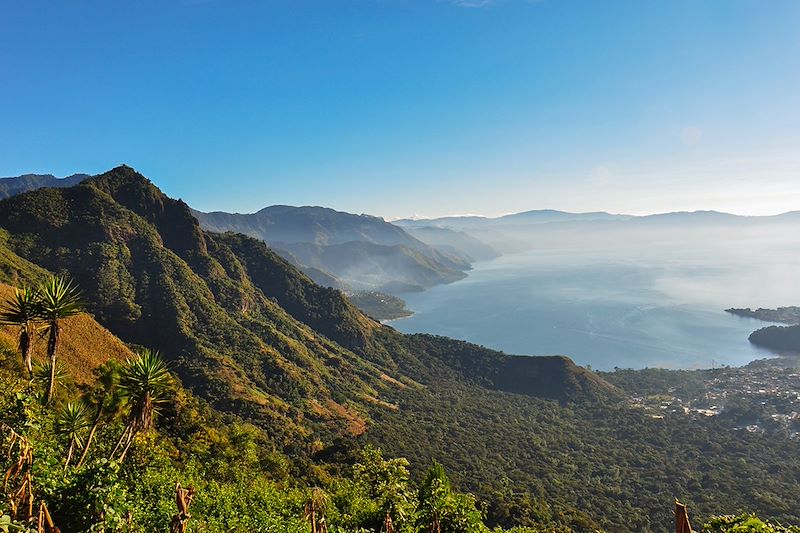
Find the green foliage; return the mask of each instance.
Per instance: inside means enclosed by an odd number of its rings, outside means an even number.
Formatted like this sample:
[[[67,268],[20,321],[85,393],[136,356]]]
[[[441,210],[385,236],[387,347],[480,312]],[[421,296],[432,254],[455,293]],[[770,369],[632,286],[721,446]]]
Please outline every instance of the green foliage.
[[[71,461],[76,448],[83,445],[86,431],[90,423],[87,419],[85,406],[79,403],[67,402],[57,412],[55,423],[55,429],[57,433],[65,437],[69,443],[65,461],[65,467],[66,469]]]
[[[52,276],[38,288],[38,303],[36,307],[36,312],[39,318],[47,323],[49,328],[59,320],[82,313],[85,305],[81,299],[81,294],[74,282],[64,277]]]
[[[417,515],[417,524],[421,531],[449,533],[477,533],[486,531],[486,527],[483,523],[481,514],[476,507],[476,502],[473,496],[453,493],[449,480],[441,464],[434,462],[421,485],[419,491],[419,511]]]
[[[750,514],[743,514],[739,515],[730,515],[714,517],[708,523],[703,526],[703,531],[710,533],[800,533],[800,527],[790,526],[789,527],[762,521],[754,515]]]
[[[63,383],[67,375],[65,368],[60,362],[56,361],[55,366],[51,360],[41,361],[33,364],[33,381],[38,384],[43,386],[45,392],[41,395],[44,402],[46,395],[46,391],[51,390],[51,382],[53,383],[52,387],[55,392]]]
[[[402,299],[398,297],[376,291],[347,291],[347,295],[351,302],[367,315],[377,320],[390,320],[409,316],[413,313],[406,308],[406,302]]]
[[[158,353],[146,349],[141,351],[137,358],[128,362],[122,369],[119,381],[119,387],[121,395],[127,402],[129,406],[131,423],[136,424],[141,430],[148,430],[152,425],[153,416],[158,414],[161,405],[168,400],[168,391],[171,381],[165,363]]]
[[[18,328],[18,350],[29,373],[32,373],[32,352],[33,344],[40,329],[40,293],[36,288],[24,287],[20,289],[15,289],[14,296],[10,301],[5,302],[0,311],[0,324],[11,325]]]

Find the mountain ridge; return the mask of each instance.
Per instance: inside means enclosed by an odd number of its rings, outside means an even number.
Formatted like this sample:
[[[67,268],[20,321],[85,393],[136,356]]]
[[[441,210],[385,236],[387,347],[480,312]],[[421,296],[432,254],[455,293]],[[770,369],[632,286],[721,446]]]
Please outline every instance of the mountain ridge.
[[[240,234],[203,231],[184,202],[166,197],[149,180],[124,165],[67,189],[41,189],[10,198],[0,203],[0,226],[10,234],[9,248],[25,259],[74,277],[88,296],[91,310],[102,324],[126,340],[158,349],[170,357],[182,381],[217,408],[243,414],[285,435],[294,431],[309,435],[319,431],[332,435],[338,418],[348,427],[364,427],[373,401],[394,385],[380,377],[385,374],[419,381],[434,372],[452,373],[460,363],[443,359],[435,341],[429,341],[418,351],[409,350],[409,339],[363,315],[337,290],[318,286],[260,241]],[[463,352],[474,357],[502,361],[511,356],[472,346]],[[584,390],[566,381],[558,399],[581,398]],[[606,390],[614,396],[613,386],[592,381],[588,387]],[[322,416],[314,404],[335,406]],[[526,392],[538,394],[534,383]],[[547,398],[553,391],[541,389]]]

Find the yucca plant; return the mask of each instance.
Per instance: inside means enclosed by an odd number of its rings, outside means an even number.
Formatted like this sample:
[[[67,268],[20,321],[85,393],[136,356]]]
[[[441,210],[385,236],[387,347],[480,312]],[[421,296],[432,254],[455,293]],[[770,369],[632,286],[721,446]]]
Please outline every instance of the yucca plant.
[[[67,402],[58,412],[56,418],[56,432],[67,437],[69,444],[65,460],[64,469],[67,469],[72,459],[75,450],[83,444],[83,439],[89,424],[86,414],[86,409],[81,403]]]
[[[132,442],[137,433],[149,430],[152,426],[160,407],[167,399],[170,382],[169,374],[166,364],[158,353],[144,348],[139,354],[137,358],[127,361],[121,372],[119,384],[120,393],[128,407],[128,421],[126,427],[111,454],[112,459],[120,447],[122,450],[117,460],[123,461]]]
[[[39,302],[40,298],[38,290],[24,286],[22,289],[16,289],[13,297],[4,304],[0,311],[0,324],[18,327],[18,349],[22,357],[24,365],[30,376],[33,377],[33,369],[32,360],[33,346],[36,335],[42,326],[39,314]]]
[[[109,361],[94,371],[97,378],[95,385],[84,394],[83,399],[84,403],[94,410],[91,427],[85,442],[81,455],[76,464],[76,468],[80,468],[87,457],[95,435],[103,419],[111,419],[118,415],[124,405],[118,386],[120,365],[114,361]]]
[[[63,319],[83,312],[84,306],[80,296],[80,292],[73,282],[63,277],[53,276],[39,288],[39,302],[37,314],[44,323],[44,329],[48,336],[47,347],[47,356],[51,363],[51,370],[56,371],[56,355],[61,329],[61,323]],[[46,395],[46,404],[52,400],[55,384],[54,377],[49,383]]]
[[[40,362],[33,365],[32,381],[39,384],[44,387],[45,391],[55,390],[66,376],[66,372],[62,365],[57,362],[54,367],[51,361]]]

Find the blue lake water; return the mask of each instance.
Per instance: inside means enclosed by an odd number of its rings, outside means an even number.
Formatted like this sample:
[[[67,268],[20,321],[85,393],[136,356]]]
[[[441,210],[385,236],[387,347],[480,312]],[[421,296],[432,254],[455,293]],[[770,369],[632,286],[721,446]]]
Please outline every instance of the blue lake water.
[[[709,260],[702,252],[677,254],[662,250],[645,258],[639,253],[576,251],[546,251],[511,255],[476,264],[466,280],[403,296],[414,316],[390,323],[401,332],[426,332],[463,339],[514,354],[566,354],[579,364],[598,369],[659,367],[668,368],[707,368],[716,365],[742,365],[771,354],[751,346],[747,338],[752,331],[769,324],[723,312],[726,307],[800,305],[800,296],[793,282],[799,267],[794,257],[759,265],[752,254],[725,255]]]

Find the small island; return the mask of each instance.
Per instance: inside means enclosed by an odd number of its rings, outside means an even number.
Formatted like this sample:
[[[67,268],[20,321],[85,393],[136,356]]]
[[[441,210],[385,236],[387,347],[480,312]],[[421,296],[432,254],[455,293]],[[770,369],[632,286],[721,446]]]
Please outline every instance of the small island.
[[[800,307],[796,306],[791,306],[787,307],[780,307],[776,309],[771,309],[759,308],[755,310],[748,308],[732,308],[726,309],[726,312],[739,316],[754,318],[764,321],[789,324],[794,325],[800,324]]]

